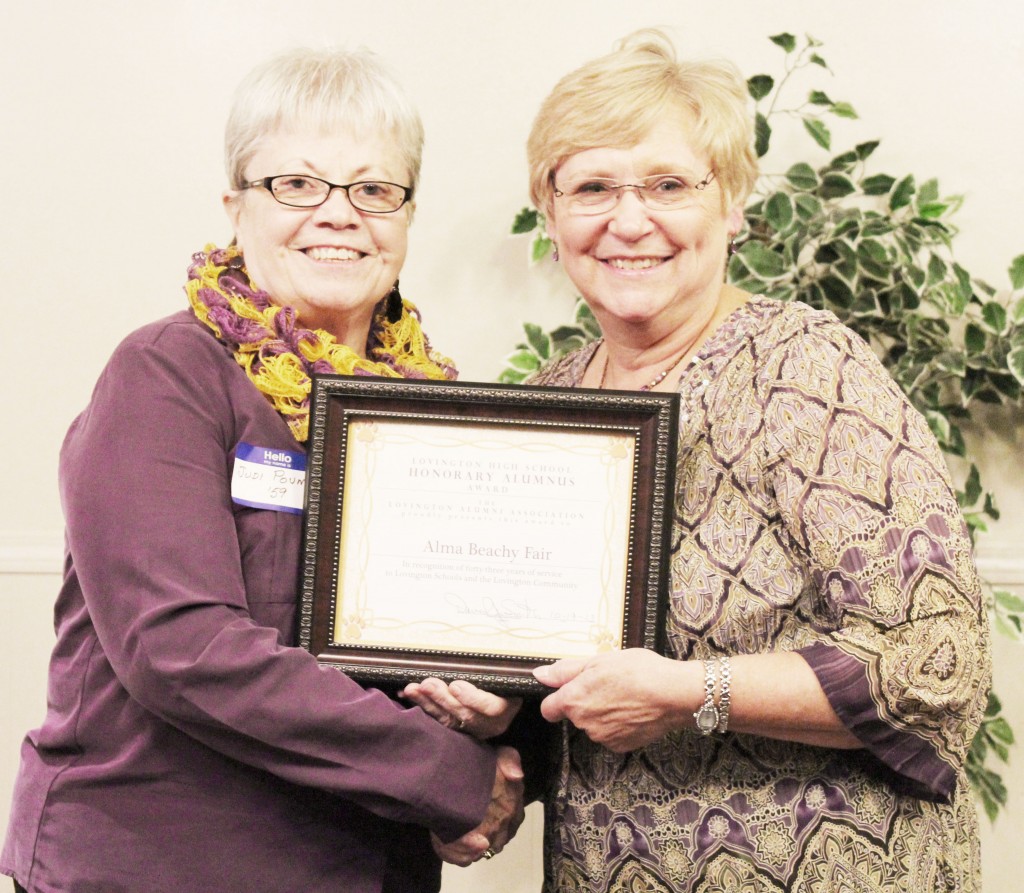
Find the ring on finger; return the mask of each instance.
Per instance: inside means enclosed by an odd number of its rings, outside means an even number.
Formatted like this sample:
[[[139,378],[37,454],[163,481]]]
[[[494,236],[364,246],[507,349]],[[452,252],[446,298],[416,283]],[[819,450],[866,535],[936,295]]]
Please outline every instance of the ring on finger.
[[[483,854],[483,859],[491,859],[496,855],[496,851],[492,847],[488,847]]]

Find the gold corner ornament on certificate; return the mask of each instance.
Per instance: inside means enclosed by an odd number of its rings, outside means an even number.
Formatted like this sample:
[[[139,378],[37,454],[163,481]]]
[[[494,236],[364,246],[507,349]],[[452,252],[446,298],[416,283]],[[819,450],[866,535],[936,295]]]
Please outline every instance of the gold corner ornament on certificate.
[[[667,598],[667,568],[679,396],[665,393],[548,388],[323,375],[314,377],[307,468],[300,644],[323,662],[367,683],[397,686],[429,676],[468,680],[488,690],[524,694],[543,690],[530,671],[555,659],[629,647],[661,649],[660,628]]]

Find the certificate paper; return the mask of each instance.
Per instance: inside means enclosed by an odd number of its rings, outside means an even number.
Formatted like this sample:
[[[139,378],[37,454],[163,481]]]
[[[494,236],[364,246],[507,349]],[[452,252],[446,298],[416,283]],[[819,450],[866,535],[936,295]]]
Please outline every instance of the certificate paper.
[[[634,438],[626,434],[570,431],[533,427],[459,426],[360,419],[352,422],[349,433],[349,478],[343,515],[339,591],[344,609],[336,618],[334,641],[390,646],[458,649],[469,639],[481,650],[555,658],[617,648],[622,636],[622,609],[628,542],[628,515],[633,480]]]
[[[630,394],[321,376],[315,380],[311,430],[301,642],[323,661],[369,682],[400,682],[431,676],[468,679],[492,689],[533,689],[532,668],[540,663],[626,647],[655,647],[664,603],[666,512],[665,492],[674,453],[675,395]]]

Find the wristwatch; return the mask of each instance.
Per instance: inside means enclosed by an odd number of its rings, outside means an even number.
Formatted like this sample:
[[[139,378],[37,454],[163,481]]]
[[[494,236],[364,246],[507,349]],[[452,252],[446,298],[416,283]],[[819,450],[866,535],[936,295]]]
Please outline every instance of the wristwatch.
[[[702,661],[705,673],[705,701],[693,715],[698,729],[705,736],[710,735],[718,727],[720,716],[714,701],[714,697],[716,678],[715,670],[713,661]]]

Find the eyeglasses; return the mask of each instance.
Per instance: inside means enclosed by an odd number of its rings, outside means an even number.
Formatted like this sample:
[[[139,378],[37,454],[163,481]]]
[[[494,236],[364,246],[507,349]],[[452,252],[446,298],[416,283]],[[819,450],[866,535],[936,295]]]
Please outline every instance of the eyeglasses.
[[[570,213],[581,215],[594,215],[604,213],[616,207],[623,190],[634,189],[641,203],[654,210],[669,210],[684,207],[696,199],[696,193],[705,189],[715,178],[715,171],[709,171],[705,178],[691,186],[682,176],[660,174],[643,178],[637,183],[621,184],[607,178],[587,177],[568,180],[562,189],[555,186],[553,176],[554,196],[565,199]]]
[[[413,190],[409,187],[383,181],[360,181],[348,184],[335,184],[320,178],[304,175],[285,174],[250,181],[244,184],[244,188],[261,187],[267,189],[278,202],[291,207],[310,208],[317,207],[325,203],[334,189],[344,189],[349,201],[356,210],[370,213],[383,214],[395,212],[411,199]]]

